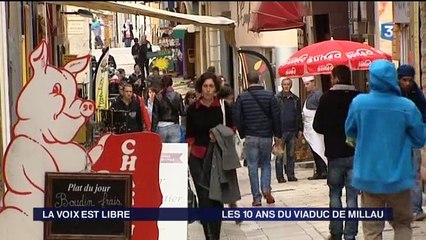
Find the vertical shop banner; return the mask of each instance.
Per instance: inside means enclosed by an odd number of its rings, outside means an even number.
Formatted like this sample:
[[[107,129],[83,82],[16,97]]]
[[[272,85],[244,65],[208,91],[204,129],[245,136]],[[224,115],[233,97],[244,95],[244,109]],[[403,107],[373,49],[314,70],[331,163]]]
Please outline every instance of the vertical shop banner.
[[[130,172],[133,176],[133,207],[148,208],[171,208],[175,207],[179,208],[183,208],[187,207],[187,202],[188,192],[187,187],[188,181],[187,144],[162,144],[158,134],[147,132],[141,133],[134,133],[122,135],[113,135],[109,136],[105,144],[105,149],[97,163],[91,168],[98,172],[108,172],[112,173],[123,172]],[[183,221],[136,221],[132,223],[132,239],[157,240],[187,240],[187,222]]]
[[[162,203],[162,195],[160,187],[159,175],[160,163],[160,156],[162,149],[161,139],[159,135],[151,132],[134,133],[118,135],[105,135],[102,137],[108,136],[104,146],[104,150],[100,156],[98,161],[93,165],[92,170],[100,172],[120,173],[118,172],[132,173],[133,179],[133,207],[144,208],[158,208]],[[157,221],[140,221],[136,222],[132,222],[132,239],[158,240],[159,233]]]
[[[98,62],[94,77],[95,81],[95,97],[96,109],[99,110],[108,110],[109,108],[109,100],[108,102],[109,88],[108,90],[109,82],[108,76],[109,68],[108,62],[109,54],[109,50],[108,48],[107,52],[103,53],[100,58]]]
[[[187,144],[162,144],[159,135],[147,132],[141,133],[134,133],[122,135],[113,135],[109,136],[105,144],[105,149],[101,156],[99,161],[94,165],[92,169],[98,172],[108,172],[112,173],[121,172],[129,172],[133,174],[133,207],[148,208],[174,208],[172,207],[184,208],[188,206],[188,149]],[[183,221],[141,221],[132,223],[133,239],[156,240],[167,240],[171,239],[182,240],[187,240],[187,223]]]

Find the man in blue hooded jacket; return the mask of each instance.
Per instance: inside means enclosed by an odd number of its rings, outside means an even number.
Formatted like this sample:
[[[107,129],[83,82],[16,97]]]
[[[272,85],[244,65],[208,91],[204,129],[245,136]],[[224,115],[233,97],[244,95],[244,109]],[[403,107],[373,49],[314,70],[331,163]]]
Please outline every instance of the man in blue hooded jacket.
[[[415,186],[415,172],[413,168],[412,154],[412,148],[423,146],[426,140],[425,127],[422,121],[422,115],[413,102],[401,96],[401,91],[398,85],[396,70],[394,64],[386,60],[376,60],[369,66],[370,78],[369,84],[371,91],[367,94],[360,94],[352,101],[345,124],[345,132],[347,137],[355,139],[355,152],[352,185],[362,191],[361,204],[363,208],[378,208],[389,207],[393,209],[393,220],[391,224],[394,229],[394,239],[402,240],[411,239],[412,235],[411,223],[413,219],[411,211],[411,201],[410,190]],[[363,221],[363,230],[365,239],[382,239],[382,233],[385,225],[384,221]]]
[[[413,101],[419,110],[422,114],[423,118],[423,122],[426,122],[426,100],[424,95],[414,80],[415,74],[415,70],[412,66],[408,65],[401,65],[397,70],[399,83],[401,90],[403,96]],[[426,218],[426,214],[422,208],[422,181],[420,176],[421,156],[421,150],[418,148],[413,149],[413,154],[414,168],[416,175],[416,183],[414,187],[411,192],[412,211],[414,216],[414,221],[421,221]]]

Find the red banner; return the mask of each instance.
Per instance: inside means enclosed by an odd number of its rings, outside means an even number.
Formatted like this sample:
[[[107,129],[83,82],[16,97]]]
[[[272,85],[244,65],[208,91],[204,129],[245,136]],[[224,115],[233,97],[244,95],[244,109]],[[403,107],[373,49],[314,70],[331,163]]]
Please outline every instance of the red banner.
[[[111,135],[107,140],[102,154],[99,159],[92,168],[95,171],[124,172],[131,172],[133,177],[133,207],[150,208],[158,208],[162,203],[162,195],[159,182],[159,171],[162,142],[158,134],[146,132],[136,133],[118,135]],[[132,239],[158,240],[159,232],[156,221],[132,222]]]

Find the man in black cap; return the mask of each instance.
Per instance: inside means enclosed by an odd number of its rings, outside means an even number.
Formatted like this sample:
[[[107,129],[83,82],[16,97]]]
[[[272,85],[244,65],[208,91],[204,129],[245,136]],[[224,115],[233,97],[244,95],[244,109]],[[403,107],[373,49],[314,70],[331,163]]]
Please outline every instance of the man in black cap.
[[[421,113],[423,117],[423,122],[426,122],[426,100],[422,91],[418,86],[414,80],[415,70],[412,66],[408,65],[401,65],[397,70],[400,88],[401,88],[402,97],[403,96],[413,101]],[[426,219],[426,213],[423,212],[422,205],[422,181],[420,177],[421,155],[421,149],[413,149],[414,168],[416,171],[416,186],[412,189],[411,194],[412,209],[413,215],[415,221],[421,221]]]

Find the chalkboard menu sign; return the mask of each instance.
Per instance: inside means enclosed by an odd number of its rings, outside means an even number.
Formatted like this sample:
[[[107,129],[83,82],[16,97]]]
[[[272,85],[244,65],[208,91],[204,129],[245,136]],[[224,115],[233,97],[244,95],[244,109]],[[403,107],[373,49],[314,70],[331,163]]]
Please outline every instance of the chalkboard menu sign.
[[[132,208],[132,174],[75,173],[46,173],[46,181],[45,208],[71,208],[73,207],[105,209],[118,208]],[[49,221],[44,223],[45,233],[45,240],[51,240],[56,239],[65,240],[69,239],[78,240],[88,239],[95,240],[103,240],[105,239],[118,240],[130,239],[131,231],[131,221],[75,220],[68,221]]]

